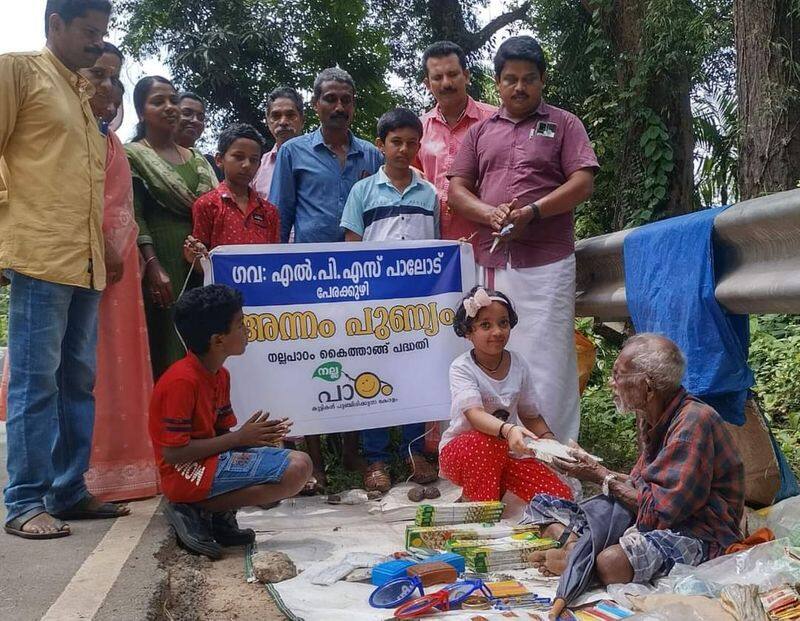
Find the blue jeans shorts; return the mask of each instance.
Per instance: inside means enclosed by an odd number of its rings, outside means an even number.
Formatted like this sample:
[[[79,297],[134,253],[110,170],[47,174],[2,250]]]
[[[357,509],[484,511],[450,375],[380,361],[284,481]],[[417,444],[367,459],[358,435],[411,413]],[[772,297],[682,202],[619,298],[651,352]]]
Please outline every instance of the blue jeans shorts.
[[[256,485],[277,482],[281,479],[289,464],[289,450],[270,447],[228,451],[220,454],[217,467],[211,489],[208,498]]]

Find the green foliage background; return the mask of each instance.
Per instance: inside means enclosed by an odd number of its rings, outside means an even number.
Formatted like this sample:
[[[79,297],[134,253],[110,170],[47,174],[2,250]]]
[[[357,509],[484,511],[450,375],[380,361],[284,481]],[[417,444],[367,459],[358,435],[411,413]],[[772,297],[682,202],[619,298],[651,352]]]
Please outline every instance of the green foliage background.
[[[756,391],[760,397],[763,410],[773,424],[773,430],[787,457],[792,464],[795,472],[800,473],[800,380],[800,316],[792,315],[765,315],[751,317],[751,330],[750,363],[756,378]]]
[[[162,53],[178,87],[198,93],[210,105],[212,129],[219,129],[233,122],[247,122],[257,127],[265,136],[269,136],[264,121],[264,103],[269,92],[280,84],[294,86],[303,92],[308,103],[314,78],[319,71],[337,64],[350,72],[357,86],[358,107],[353,128],[358,135],[373,137],[379,115],[395,106],[400,98],[389,89],[386,78],[390,57],[387,26],[376,17],[366,0],[243,0],[198,3],[194,0],[120,0],[115,6],[116,25],[126,33],[122,47],[136,59]],[[316,124],[312,114],[307,120],[309,128]]]

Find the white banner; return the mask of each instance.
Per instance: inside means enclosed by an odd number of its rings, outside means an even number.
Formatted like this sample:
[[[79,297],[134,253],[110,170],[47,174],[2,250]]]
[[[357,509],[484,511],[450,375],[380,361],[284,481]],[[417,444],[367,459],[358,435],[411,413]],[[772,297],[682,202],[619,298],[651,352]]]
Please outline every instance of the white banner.
[[[448,373],[452,360],[466,349],[466,342],[452,331],[453,316],[462,296],[474,284],[475,268],[471,245],[445,241],[224,246],[211,251],[211,269],[205,280],[232,286],[243,292],[245,321],[249,343],[244,356],[230,358],[226,364],[232,375],[232,402],[240,422],[257,410],[269,411],[273,417],[290,417],[294,422],[292,436],[358,430],[449,418],[450,399]]]

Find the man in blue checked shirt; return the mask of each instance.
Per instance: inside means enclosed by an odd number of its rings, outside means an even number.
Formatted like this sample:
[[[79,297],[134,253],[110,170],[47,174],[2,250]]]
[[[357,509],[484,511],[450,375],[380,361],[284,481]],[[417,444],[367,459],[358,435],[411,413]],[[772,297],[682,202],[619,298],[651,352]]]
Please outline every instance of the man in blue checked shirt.
[[[294,243],[320,243],[344,241],[344,233],[340,226],[341,217],[351,188],[356,182],[373,174],[380,168],[383,159],[377,148],[370,143],[353,135],[350,129],[355,109],[355,87],[352,77],[344,70],[334,67],[324,70],[315,78],[312,103],[320,119],[320,127],[312,132],[288,141],[279,149],[269,197],[269,201],[278,207],[280,213],[282,242],[288,242],[290,233],[294,228]],[[306,442],[309,454],[314,464],[314,475],[302,493],[311,494],[322,492],[326,480],[319,436],[308,436]],[[364,465],[359,455],[357,432],[344,434],[343,461],[345,467],[352,470],[363,469]]]
[[[378,149],[370,143],[355,136],[350,130],[355,108],[355,87],[352,78],[346,71],[335,67],[324,70],[315,78],[312,103],[320,119],[321,126],[312,132],[293,139],[284,144],[278,154],[269,200],[280,210],[282,242],[288,242],[291,229],[295,229],[295,242],[302,243],[344,241],[344,235],[340,225],[341,216],[351,188],[358,181],[375,173],[382,164],[383,159]]]

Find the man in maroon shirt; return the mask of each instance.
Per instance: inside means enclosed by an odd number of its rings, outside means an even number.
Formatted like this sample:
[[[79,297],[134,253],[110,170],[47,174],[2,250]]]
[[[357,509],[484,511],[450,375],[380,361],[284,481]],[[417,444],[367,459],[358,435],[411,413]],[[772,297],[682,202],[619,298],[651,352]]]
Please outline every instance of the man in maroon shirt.
[[[447,202],[449,183],[447,173],[470,127],[489,117],[498,110],[495,106],[474,100],[467,92],[470,77],[463,48],[449,41],[439,41],[429,46],[423,53],[424,82],[437,104],[419,118],[424,126],[420,149],[415,164],[435,186],[440,203],[440,235],[442,239],[468,238],[476,229],[475,224],[453,212]]]
[[[500,110],[487,119],[471,127],[449,171],[449,204],[458,214],[473,222],[477,229],[476,258],[486,285],[513,297],[520,320],[509,345],[529,362],[536,385],[539,410],[559,440],[577,439],[579,427],[577,370],[573,335],[575,280],[573,209],[592,194],[594,173],[599,166],[583,125],[575,115],[545,103],[541,98],[546,68],[543,50],[531,36],[511,37],[500,46],[494,60],[496,84],[503,104]]]

